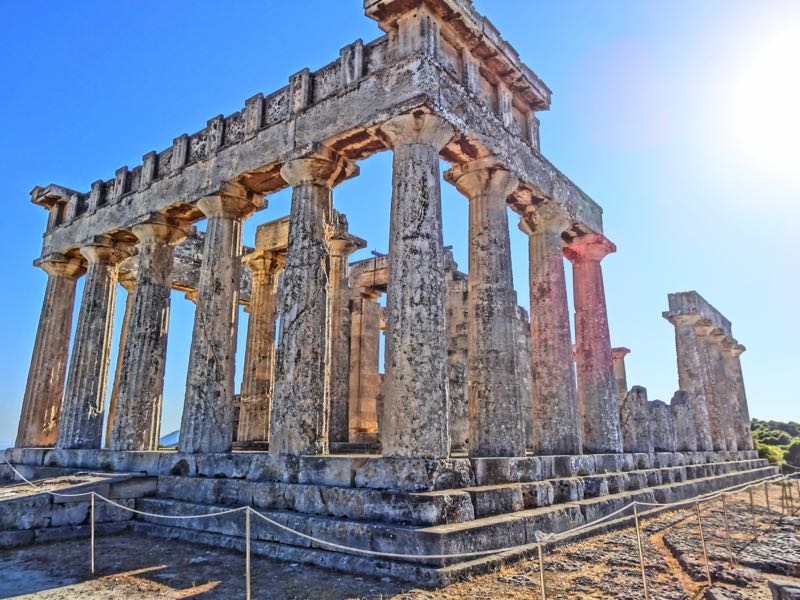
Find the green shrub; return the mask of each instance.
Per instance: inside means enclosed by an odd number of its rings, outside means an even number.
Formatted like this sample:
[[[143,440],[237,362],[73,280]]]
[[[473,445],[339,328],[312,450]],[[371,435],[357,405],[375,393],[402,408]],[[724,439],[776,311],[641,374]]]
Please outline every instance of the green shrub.
[[[773,446],[786,446],[792,442],[792,437],[784,431],[775,429],[758,429],[754,431],[754,439],[766,445]]]
[[[797,466],[800,467],[800,437],[796,437],[798,438],[793,439],[786,450],[785,457],[786,462],[793,466]]]
[[[757,439],[755,443],[755,448],[758,452],[760,458],[764,458],[768,459],[770,463],[780,464],[784,462],[784,451],[776,446],[769,445],[759,442]]]

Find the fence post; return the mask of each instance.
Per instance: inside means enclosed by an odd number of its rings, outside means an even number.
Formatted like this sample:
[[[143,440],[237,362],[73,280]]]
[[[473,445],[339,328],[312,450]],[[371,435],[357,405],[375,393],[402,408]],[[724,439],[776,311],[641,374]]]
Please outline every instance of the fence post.
[[[695,508],[698,520],[700,537],[704,560],[707,579],[709,587],[711,587],[712,583],[705,539],[704,535],[699,502],[695,502]]]
[[[543,555],[542,545],[539,541],[537,545],[538,553],[539,564],[540,578],[540,588],[542,600],[546,600],[546,592],[544,572]]]
[[[649,594],[646,573],[641,535],[636,500],[633,503],[633,510],[634,514],[638,548],[639,555],[642,575],[644,594],[645,600],[649,600]]]
[[[90,518],[91,528],[91,572],[94,576],[95,572],[95,496],[93,491],[90,496],[91,500]]]
[[[748,487],[749,497],[751,509],[751,513],[753,522],[753,529],[755,534],[757,535],[757,529],[758,531],[756,513],[755,508],[753,491],[752,487]]]
[[[768,482],[765,482],[764,485],[767,510],[771,513],[771,509],[770,504]]]
[[[722,496],[722,500],[724,521],[726,532],[726,539],[730,562],[732,567],[735,565],[735,561],[734,556],[732,551],[731,536],[728,517],[727,508],[727,494],[723,492]]]
[[[246,599],[251,600],[251,510],[249,506],[245,508],[245,536],[246,540],[245,548],[246,570]]]

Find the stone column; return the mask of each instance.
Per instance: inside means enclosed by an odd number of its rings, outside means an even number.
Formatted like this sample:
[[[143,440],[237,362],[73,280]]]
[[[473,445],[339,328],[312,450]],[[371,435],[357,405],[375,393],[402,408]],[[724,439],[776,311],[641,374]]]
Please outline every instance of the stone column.
[[[138,224],[131,228],[139,241],[138,267],[122,357],[110,448],[117,451],[145,451],[158,449],[166,357],[173,264],[174,246],[191,234],[191,228],[173,222],[160,215],[154,215],[146,222]]]
[[[133,293],[135,286],[135,277],[129,272],[119,274],[118,282],[126,291],[126,297],[125,308],[120,333],[115,371],[113,380],[106,423],[105,448],[111,448],[112,433],[116,412],[117,402],[119,391],[120,376],[122,367],[125,348],[133,303]]]
[[[360,296],[352,300],[352,306],[350,334],[349,365],[349,435],[353,441],[364,441],[364,434],[377,432],[378,428],[377,397],[380,391],[379,357],[380,331],[380,317],[381,307],[374,296]]]
[[[222,191],[198,200],[197,207],[208,217],[200,275],[179,444],[179,450],[183,452],[228,452],[232,445],[234,421],[234,366],[237,332],[242,244],[242,221],[262,204],[239,186],[230,185]]]
[[[701,318],[696,315],[685,315],[674,313],[666,312],[662,314],[675,328],[675,339],[679,384],[680,389],[685,391],[689,394],[697,439],[697,450],[702,451],[712,451],[714,447],[710,419],[710,410],[709,399],[706,395],[705,378],[703,360],[704,351],[698,343],[696,325]]]
[[[695,323],[695,329],[699,348],[703,386],[708,407],[710,428],[714,451],[724,451],[731,450],[731,433],[729,429],[730,421],[727,412],[731,407],[726,404],[722,378],[723,374],[721,370],[721,350],[715,342],[716,337],[714,333],[718,329],[706,321],[700,320]]]
[[[435,115],[417,113],[395,117],[381,127],[393,149],[392,201],[389,247],[389,276],[387,294],[387,321],[383,410],[381,437],[383,456],[391,457],[443,458],[449,455],[447,372],[447,343],[445,319],[445,286],[443,256],[441,198],[439,175],[439,152],[453,136],[455,130],[447,123]]]
[[[714,396],[717,404],[726,441],[726,448],[729,452],[738,450],[738,443],[739,435],[737,429],[738,404],[733,373],[729,372],[727,356],[730,352],[732,344],[731,338],[720,328],[714,328],[708,332],[709,373],[712,384],[715,388]]]
[[[612,348],[612,359],[615,382],[617,390],[617,398],[621,405],[628,391],[625,364],[625,356],[631,352],[630,349],[623,347],[618,347],[616,348]]]
[[[602,235],[590,234],[575,239],[565,249],[565,254],[573,265],[573,275],[576,339],[576,365],[578,394],[583,430],[584,451],[591,453],[622,452],[622,446],[616,385],[614,374],[602,272],[600,262],[607,254],[616,251],[616,247]]]
[[[446,173],[446,179],[454,184],[469,199],[468,350],[468,396],[470,423],[469,452],[471,456],[525,456],[525,433],[521,406],[522,398],[517,378],[517,351],[515,335],[516,317],[516,296],[513,286],[506,200],[520,183],[516,177],[489,158],[457,166]]]
[[[330,223],[332,207],[332,188],[340,181],[356,172],[358,167],[325,148],[318,148],[316,154],[287,161],[281,169],[281,175],[293,189],[286,263],[282,278],[279,345],[276,356],[270,443],[270,452],[276,455],[316,455],[328,453],[329,443],[328,419],[330,400],[326,393],[327,320],[328,304],[329,250],[326,228]]]
[[[526,449],[534,451],[535,446],[534,427],[533,414],[534,416],[533,399],[532,370],[531,339],[531,332],[530,321],[527,311],[523,308],[517,305],[516,310],[515,334],[517,346],[517,378],[522,396],[522,417],[525,434]]]
[[[561,207],[553,203],[542,203],[520,222],[520,229],[529,236],[529,277],[532,372],[532,388],[534,453],[544,455],[582,453],[582,435],[574,371],[574,365],[561,236],[563,232],[570,224],[570,220]]]
[[[674,452],[676,448],[675,435],[670,408],[667,404],[659,400],[654,400],[647,403],[649,415],[651,434],[655,452]]]
[[[745,346],[739,344],[734,342],[729,351],[729,372],[732,373],[736,391],[736,401],[738,406],[739,438],[738,450],[753,450],[754,446],[748,406],[747,402],[740,359],[740,355],[746,350]]]
[[[652,453],[654,449],[648,409],[647,390],[640,386],[633,386],[626,394],[620,407],[620,420],[624,451],[631,453]]]
[[[676,443],[676,450],[693,452],[697,451],[697,437],[695,427],[694,416],[692,410],[692,404],[689,395],[686,391],[678,390],[674,395],[671,401],[670,406]]]
[[[81,260],[60,255],[52,255],[35,261],[35,265],[43,269],[48,277],[23,401],[16,442],[16,447],[51,447],[56,442],[67,363],[76,284],[77,278],[86,270]]]
[[[270,421],[275,344],[275,326],[277,310],[276,291],[278,276],[283,264],[283,257],[272,251],[257,250],[244,257],[242,261],[252,274],[252,280],[245,357],[240,398],[240,409],[237,436],[237,442],[245,446],[268,442]]]
[[[326,379],[330,401],[330,411],[329,432],[331,442],[347,442],[349,438],[349,428],[350,330],[351,326],[349,305],[350,297],[350,289],[347,282],[349,256],[360,247],[351,239],[346,237],[330,239],[330,269],[328,287],[328,370]]]
[[[108,379],[115,298],[119,263],[130,255],[126,249],[106,238],[100,238],[94,243],[83,247],[80,251],[87,260],[88,265],[79,315],[71,357],[56,447],[63,449],[95,449],[101,446],[103,415]]]

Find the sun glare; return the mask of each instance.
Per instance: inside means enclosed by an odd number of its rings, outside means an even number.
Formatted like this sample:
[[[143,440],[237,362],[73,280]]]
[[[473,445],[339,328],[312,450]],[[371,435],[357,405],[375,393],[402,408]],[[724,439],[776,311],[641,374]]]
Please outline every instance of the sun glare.
[[[729,108],[726,115],[726,129],[731,133],[730,140],[744,157],[758,161],[764,170],[775,175],[800,179],[800,18],[794,18],[759,36],[757,44],[743,46],[742,60],[735,65],[726,86],[728,97],[721,99]]]

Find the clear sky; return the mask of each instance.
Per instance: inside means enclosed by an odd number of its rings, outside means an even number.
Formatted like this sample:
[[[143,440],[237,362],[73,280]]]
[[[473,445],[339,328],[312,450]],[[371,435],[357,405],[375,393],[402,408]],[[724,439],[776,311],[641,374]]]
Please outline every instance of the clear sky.
[[[797,75],[800,58],[800,2],[773,0],[579,1],[475,0],[476,7],[491,20],[553,91],[553,109],[541,115],[543,153],[604,208],[605,233],[619,248],[603,262],[613,345],[628,346],[628,383],[647,386],[651,399],[669,400],[677,385],[672,326],[661,318],[668,292],[696,289],[733,321],[733,333],[749,350],[741,357],[753,417],[800,420],[795,371],[800,365],[798,241],[800,210],[800,86]],[[221,4],[210,0],[53,2],[38,0],[0,2],[0,172],[5,210],[0,226],[4,293],[0,294],[0,440],[14,439],[45,282],[44,273],[30,266],[40,251],[46,211],[29,203],[30,188],[52,182],[82,190],[126,164],[133,168],[147,151],[167,148],[178,134],[199,131],[212,116],[238,111],[247,97],[284,86],[290,75],[307,66],[314,70],[338,58],[339,49],[360,37],[369,42],[381,33],[363,14],[361,0],[245,1]],[[361,163],[362,176],[337,187],[334,205],[349,216],[352,232],[369,240],[368,249],[387,250],[390,156],[386,152]],[[175,292],[170,330],[163,433],[179,427],[194,305]],[[466,271],[466,201],[444,184],[445,239]],[[514,272],[520,303],[527,307],[526,241],[511,219]],[[245,223],[245,243],[252,243],[256,225],[288,213],[288,195],[284,192],[270,198],[270,207]],[[126,293],[119,288],[116,336]],[[238,363],[241,368],[246,317],[242,319]]]

